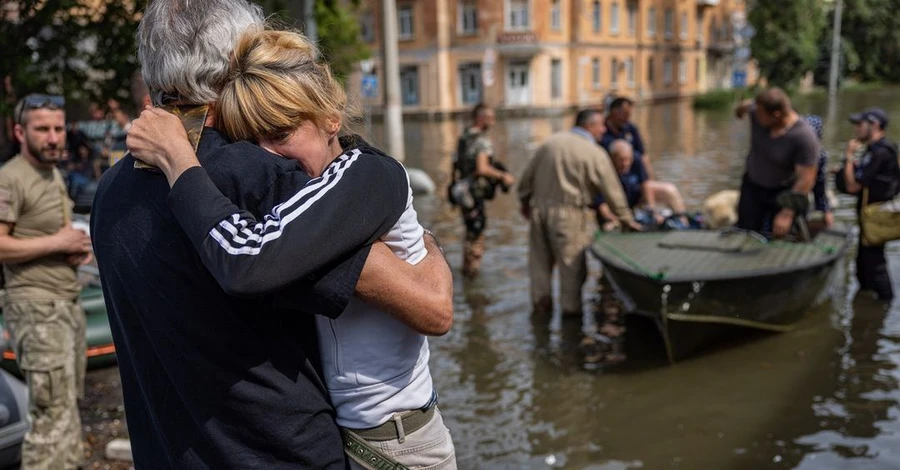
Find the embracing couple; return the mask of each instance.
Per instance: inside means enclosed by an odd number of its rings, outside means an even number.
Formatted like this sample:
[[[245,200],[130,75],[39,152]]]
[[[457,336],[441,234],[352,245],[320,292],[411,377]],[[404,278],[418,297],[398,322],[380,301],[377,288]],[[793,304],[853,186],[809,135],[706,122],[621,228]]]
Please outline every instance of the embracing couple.
[[[316,47],[296,32],[267,30],[261,9],[245,0],[156,0],[150,3],[138,29],[138,52],[144,78],[155,104],[205,110],[195,128],[186,130],[181,118],[157,108],[145,110],[130,130],[127,141],[131,154],[104,174],[94,202],[91,231],[120,366],[129,432],[137,468],[329,468],[456,468],[453,443],[441,417],[430,371],[427,335],[444,335],[452,324],[452,276],[435,238],[418,223],[406,172],[398,162],[356,136],[341,135],[348,108],[345,92],[325,64],[316,61]]]

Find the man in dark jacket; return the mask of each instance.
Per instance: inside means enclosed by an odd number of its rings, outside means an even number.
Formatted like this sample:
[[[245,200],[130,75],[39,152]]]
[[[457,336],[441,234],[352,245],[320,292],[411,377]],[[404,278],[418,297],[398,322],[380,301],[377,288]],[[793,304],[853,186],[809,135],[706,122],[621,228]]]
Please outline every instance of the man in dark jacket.
[[[276,211],[275,206],[305,189],[310,179],[292,162],[248,142],[230,142],[201,119],[188,132],[199,141],[186,149],[204,165],[181,175],[174,189],[160,172],[142,167],[130,155],[112,167],[100,182],[92,213],[92,234],[122,378],[126,412],[136,467],[158,469],[344,469],[347,465],[342,441],[327,394],[316,371],[318,351],[312,314],[338,316],[354,293],[392,313],[448,311],[452,289],[449,269],[432,242],[428,258],[415,267],[398,259],[384,245],[371,245],[397,218],[407,203],[396,176],[362,197],[355,193],[354,179],[387,174],[377,164],[348,167],[338,185],[321,185]],[[138,32],[139,54],[145,81],[155,102],[203,105],[213,102],[228,70],[228,59],[239,35],[248,28],[264,26],[263,10],[245,0],[155,0],[146,9]],[[282,235],[296,241],[291,264],[273,262],[253,276],[234,273],[215,278],[205,267],[197,246],[220,229],[247,235],[246,227],[221,227],[210,222],[224,208],[203,195],[226,195],[240,213],[262,218],[277,211],[292,216]],[[179,219],[194,206],[210,211],[206,217]],[[355,202],[335,210],[335,200],[353,196]],[[234,256],[254,256],[237,248]]]
[[[885,129],[889,121],[887,114],[880,108],[869,108],[850,116],[850,121],[855,124],[855,139],[849,142],[842,176],[848,193],[858,195],[857,214],[861,212],[864,203],[870,204],[890,200],[900,192],[900,171],[897,146],[885,137]],[[893,293],[883,246],[863,246],[861,235],[855,267],[861,291],[873,290],[880,300],[893,300]],[[864,150],[858,162],[853,157],[862,147]]]

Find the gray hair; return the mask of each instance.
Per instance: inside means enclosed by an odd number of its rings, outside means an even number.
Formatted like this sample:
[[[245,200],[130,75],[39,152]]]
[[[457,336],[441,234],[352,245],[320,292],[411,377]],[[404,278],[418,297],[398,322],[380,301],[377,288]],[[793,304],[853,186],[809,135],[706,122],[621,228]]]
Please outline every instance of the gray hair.
[[[633,154],[633,148],[632,144],[627,141],[623,139],[618,139],[613,141],[610,145],[610,155],[613,156],[622,155],[626,153]]]
[[[154,0],[149,3],[137,31],[138,54],[144,82],[150,91],[152,101],[158,105],[171,98],[177,99],[185,103],[204,104],[215,102],[229,69],[232,51],[240,35],[251,27],[265,27],[265,17],[261,7],[245,0]]]

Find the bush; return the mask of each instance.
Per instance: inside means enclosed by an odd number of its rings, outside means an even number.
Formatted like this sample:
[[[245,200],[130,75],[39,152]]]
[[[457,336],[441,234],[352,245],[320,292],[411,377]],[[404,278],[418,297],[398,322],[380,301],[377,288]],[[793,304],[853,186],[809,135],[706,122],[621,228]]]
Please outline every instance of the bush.
[[[739,100],[743,98],[744,90],[737,90],[719,89],[696,95],[693,99],[693,105],[694,109],[722,109],[736,105]]]

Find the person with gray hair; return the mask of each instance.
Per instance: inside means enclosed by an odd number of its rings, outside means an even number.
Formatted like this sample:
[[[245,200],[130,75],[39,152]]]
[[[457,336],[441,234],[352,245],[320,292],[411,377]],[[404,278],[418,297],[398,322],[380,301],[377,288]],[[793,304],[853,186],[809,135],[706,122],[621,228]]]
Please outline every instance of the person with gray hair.
[[[590,242],[586,210],[597,194],[603,194],[623,223],[623,228],[637,230],[641,229],[634,221],[616,177],[616,173],[605,150],[595,143],[605,130],[602,115],[593,109],[581,110],[576,116],[575,125],[571,130],[555,134],[539,147],[525,168],[519,181],[518,193],[522,214],[530,222],[529,251],[529,269],[531,284],[531,298],[535,313],[544,315],[553,311],[552,276],[555,265],[559,268],[560,288],[560,302],[563,315],[582,316],[582,288],[587,276],[586,249]]]
[[[265,26],[261,8],[245,0],[156,0],[149,3],[138,31],[138,54],[154,104],[199,106],[176,108],[184,122],[158,109],[145,110],[128,134],[129,149],[139,152],[173,152],[193,162],[189,168],[149,167],[130,154],[104,174],[97,191],[91,219],[95,250],[118,358],[134,462],[138,468],[219,469],[272,468],[345,469],[347,464],[341,435],[320,377],[314,313],[336,318],[354,294],[426,334],[439,334],[452,314],[452,276],[433,236],[425,235],[427,256],[414,267],[398,258],[378,240],[406,208],[406,179],[400,170],[388,171],[375,159],[346,162],[339,175],[312,180],[293,162],[246,141],[230,143],[206,114],[228,74],[231,51],[244,31]],[[245,261],[270,258],[259,255],[281,239],[297,241],[277,265],[258,265],[256,271],[222,272],[208,263],[210,255],[220,253],[223,234],[227,234],[228,256]],[[278,235],[263,239],[225,214],[262,218],[279,226]],[[335,209],[346,198],[356,202]],[[375,187],[365,181],[384,182]]]
[[[642,202],[646,207],[655,223],[661,224],[664,220],[657,208],[657,202],[667,205],[674,213],[680,215],[681,223],[686,227],[688,223],[684,215],[686,207],[680,194],[675,184],[658,182],[651,187],[649,174],[641,159],[635,159],[635,151],[631,143],[623,139],[616,139],[609,144],[610,154],[626,196],[629,207],[634,210]],[[598,213],[598,220],[604,230],[609,230],[619,225],[620,220],[605,201],[601,194],[595,201]],[[660,195],[664,195],[664,200],[656,201]]]

